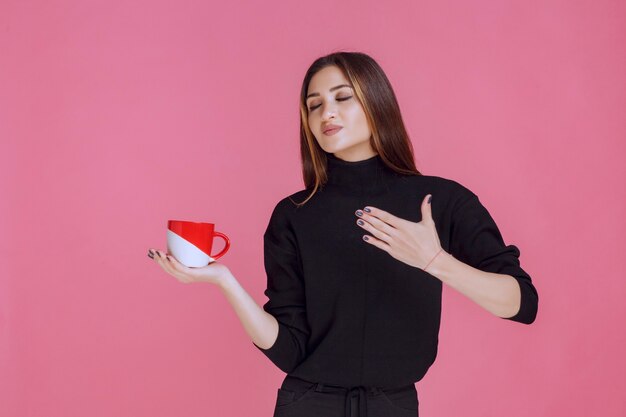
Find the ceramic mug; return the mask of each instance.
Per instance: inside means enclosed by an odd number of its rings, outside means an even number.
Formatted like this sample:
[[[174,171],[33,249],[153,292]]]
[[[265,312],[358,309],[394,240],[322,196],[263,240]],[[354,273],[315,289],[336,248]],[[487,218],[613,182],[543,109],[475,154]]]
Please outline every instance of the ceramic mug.
[[[224,234],[215,230],[215,224],[211,223],[176,220],[168,220],[167,227],[167,252],[173,256],[182,264],[188,267],[203,267],[218,259],[226,253],[230,246],[229,238]],[[225,246],[218,254],[211,255],[214,237],[219,237],[225,240]]]

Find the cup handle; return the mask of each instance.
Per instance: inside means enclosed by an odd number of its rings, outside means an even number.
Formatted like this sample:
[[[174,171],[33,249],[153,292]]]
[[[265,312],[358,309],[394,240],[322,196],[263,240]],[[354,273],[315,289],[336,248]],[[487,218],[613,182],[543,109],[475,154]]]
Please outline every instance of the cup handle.
[[[222,256],[227,252],[230,246],[230,242],[228,237],[224,234],[220,232],[214,231],[214,236],[223,238],[225,241],[225,245],[223,249],[217,254],[215,255],[211,255],[211,257],[215,260],[219,259]]]

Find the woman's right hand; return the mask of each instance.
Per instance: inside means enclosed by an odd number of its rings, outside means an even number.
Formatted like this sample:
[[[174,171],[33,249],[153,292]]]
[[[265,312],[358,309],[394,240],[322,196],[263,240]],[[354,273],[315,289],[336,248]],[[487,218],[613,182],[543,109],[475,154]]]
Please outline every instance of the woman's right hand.
[[[181,282],[185,283],[202,282],[207,282],[220,285],[224,282],[230,271],[225,265],[214,261],[203,267],[188,267],[177,261],[174,257],[156,249],[149,249],[148,256],[156,261],[166,272],[174,277]]]

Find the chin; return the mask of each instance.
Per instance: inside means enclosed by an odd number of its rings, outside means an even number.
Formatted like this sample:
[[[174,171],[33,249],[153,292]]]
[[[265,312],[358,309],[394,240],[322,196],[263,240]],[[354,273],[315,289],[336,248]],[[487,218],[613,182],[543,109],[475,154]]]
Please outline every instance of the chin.
[[[333,139],[332,137],[328,137],[323,142],[319,143],[321,148],[328,153],[335,153],[344,151],[353,148],[359,144],[347,144],[339,140]]]
[[[318,141],[318,143],[323,150],[328,153],[333,153],[338,152],[345,148],[345,147],[334,143],[329,142],[331,141],[324,140],[326,141]]]

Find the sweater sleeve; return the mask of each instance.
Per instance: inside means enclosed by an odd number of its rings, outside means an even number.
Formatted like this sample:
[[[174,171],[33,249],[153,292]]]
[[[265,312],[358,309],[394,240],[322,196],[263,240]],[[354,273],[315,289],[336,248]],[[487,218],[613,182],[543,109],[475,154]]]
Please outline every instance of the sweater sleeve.
[[[263,353],[282,371],[289,373],[306,358],[306,347],[310,332],[307,320],[303,279],[298,247],[294,232],[286,214],[283,200],[276,205],[264,234],[264,263],[267,276],[267,288],[264,292],[268,300],[263,306],[264,310],[276,318],[279,326],[277,339],[271,347],[264,349],[252,343]]]
[[[532,282],[531,277],[521,268],[519,260],[520,250],[514,245],[505,245],[501,234],[493,218],[474,193],[465,188],[466,194],[454,210],[452,217],[450,252],[457,259],[478,269],[488,272],[510,275],[518,282],[521,293],[521,303],[520,308],[514,316],[503,318],[526,324],[530,324],[535,320],[538,307],[538,293]]]

